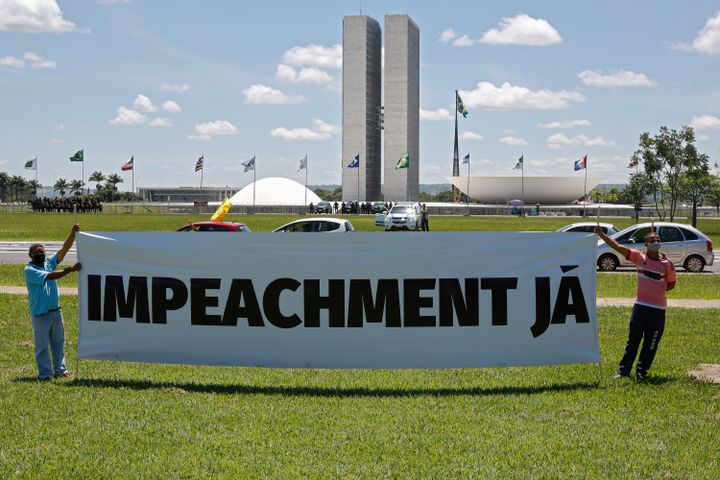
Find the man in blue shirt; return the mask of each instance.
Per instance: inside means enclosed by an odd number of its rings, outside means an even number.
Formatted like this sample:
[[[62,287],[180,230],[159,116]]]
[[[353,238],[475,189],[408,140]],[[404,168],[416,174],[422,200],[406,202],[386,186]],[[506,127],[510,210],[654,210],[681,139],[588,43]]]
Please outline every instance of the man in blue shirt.
[[[79,225],[75,224],[72,228],[70,234],[57,254],[46,259],[44,246],[40,244],[34,244],[30,246],[29,253],[31,260],[24,270],[25,279],[29,297],[29,306],[33,324],[35,348],[35,354],[40,380],[48,380],[54,377],[65,377],[70,376],[65,367],[64,346],[64,327],[62,315],[60,308],[57,280],[72,272],[80,271],[80,263],[60,270],[55,270],[75,241],[76,234],[79,230]],[[50,358],[50,350],[52,354],[52,364]]]

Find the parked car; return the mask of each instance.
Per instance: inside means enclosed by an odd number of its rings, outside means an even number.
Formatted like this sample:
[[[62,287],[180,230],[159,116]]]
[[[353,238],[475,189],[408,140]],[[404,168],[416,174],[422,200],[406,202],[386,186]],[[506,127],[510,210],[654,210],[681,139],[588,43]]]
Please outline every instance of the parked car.
[[[343,201],[342,204],[341,209],[341,213],[346,214],[358,213],[357,212],[357,204],[356,202],[348,201]]]
[[[564,226],[557,230],[557,232],[574,232],[593,233],[597,222],[579,222]],[[612,236],[620,231],[612,224],[608,223],[600,223],[603,232],[609,236]]]
[[[383,202],[373,202],[370,209],[372,214],[384,213],[388,213],[388,209]]]
[[[313,213],[318,214],[331,214],[333,209],[331,204],[329,202],[321,201],[315,206],[314,211]]]
[[[661,252],[677,266],[681,267],[690,272],[701,272],[706,265],[711,266],[714,260],[713,247],[711,240],[704,234],[690,225],[666,222],[655,222],[655,228],[661,240]],[[612,236],[618,243],[625,247],[639,250],[644,249],[644,238],[650,230],[652,223],[642,223],[625,229]],[[624,266],[633,266],[630,262],[600,240],[598,244],[597,255],[597,265],[601,271],[611,271]]]
[[[353,232],[354,228],[351,222],[345,219],[331,218],[310,218],[297,220],[286,224],[273,230],[273,232],[305,232],[328,233],[336,233]]]
[[[177,232],[186,231],[203,231],[226,232],[251,232],[250,228],[245,224],[233,222],[224,222],[203,221],[199,222],[192,222],[176,230]]]
[[[395,230],[420,230],[421,226],[421,208],[419,203],[405,202],[399,202],[394,205],[385,217],[384,224],[386,231]]]

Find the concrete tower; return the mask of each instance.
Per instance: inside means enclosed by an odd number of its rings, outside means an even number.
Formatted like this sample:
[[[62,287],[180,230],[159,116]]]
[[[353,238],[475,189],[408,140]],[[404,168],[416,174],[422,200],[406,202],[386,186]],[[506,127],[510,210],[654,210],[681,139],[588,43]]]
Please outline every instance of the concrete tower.
[[[417,201],[419,196],[419,52],[420,48],[419,28],[408,15],[385,15],[385,54],[384,133],[384,200],[389,201]],[[410,161],[408,169],[395,169],[397,161],[405,155],[409,155]]]
[[[381,99],[381,32],[379,23],[369,16],[344,16],[343,23],[343,80],[342,101],[343,105],[342,120],[342,176],[343,200],[358,201],[379,200],[381,191],[381,136],[379,118]],[[351,168],[347,167],[358,153],[360,157],[360,168]]]

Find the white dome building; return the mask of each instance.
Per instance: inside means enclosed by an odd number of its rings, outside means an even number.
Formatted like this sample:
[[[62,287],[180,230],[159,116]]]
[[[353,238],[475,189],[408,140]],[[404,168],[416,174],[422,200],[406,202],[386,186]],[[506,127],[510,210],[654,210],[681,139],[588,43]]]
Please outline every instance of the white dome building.
[[[303,206],[311,203],[316,204],[323,200],[314,193],[303,185],[293,180],[280,177],[269,177],[261,179],[249,184],[232,196],[230,200],[232,205],[253,205],[253,192],[254,194],[254,205],[282,205]]]

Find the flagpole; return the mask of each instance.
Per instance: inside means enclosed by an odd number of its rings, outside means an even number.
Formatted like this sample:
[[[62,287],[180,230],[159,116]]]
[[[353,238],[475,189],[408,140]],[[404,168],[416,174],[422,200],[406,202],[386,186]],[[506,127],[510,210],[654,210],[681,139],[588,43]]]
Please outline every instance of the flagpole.
[[[134,214],[134,207],[135,191],[134,178],[135,166],[134,159],[134,155],[130,157],[133,159],[132,172],[132,178],[131,176],[132,182],[132,192],[131,201],[132,205],[131,210]]]
[[[85,186],[84,177],[84,170],[85,160],[84,162],[85,157],[84,152],[84,148],[82,149],[83,153],[83,159],[81,169],[81,173],[82,177],[81,179],[82,185],[83,191]]]
[[[257,172],[256,165],[258,163],[254,160],[253,167],[253,176],[254,174],[253,181],[253,211],[255,208],[255,200],[256,180],[256,170]],[[254,154],[253,156],[253,160],[254,159],[256,158]]]
[[[35,170],[36,172],[35,179],[37,185],[38,177],[38,173],[39,165],[38,158],[36,155],[35,160]],[[37,195],[37,190],[36,192],[36,197]]]
[[[359,214],[360,193],[360,163],[358,159],[358,164],[357,171],[358,169],[357,180],[357,203],[356,214]]]
[[[204,173],[204,154],[202,155],[203,161],[203,162],[201,166],[201,172],[200,189],[202,190],[203,179]]]
[[[305,178],[305,191],[304,189],[305,197],[304,204],[307,208],[307,187],[308,171],[308,167],[307,154],[306,152],[305,159],[305,169],[306,173]],[[314,212],[309,212],[312,213]]]
[[[468,215],[470,215],[469,204],[469,192],[470,164],[470,160],[468,157],[467,170],[467,182],[466,199],[466,203]]]
[[[458,92],[459,91],[455,90],[455,119],[454,142],[453,165],[453,176],[458,178],[459,174],[459,163],[458,140]],[[458,189],[453,184],[453,201],[456,202],[458,201]]]
[[[522,160],[523,160],[521,164],[521,200],[523,204],[522,209],[524,215],[524,152],[521,156]]]

